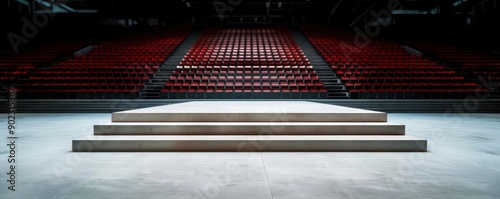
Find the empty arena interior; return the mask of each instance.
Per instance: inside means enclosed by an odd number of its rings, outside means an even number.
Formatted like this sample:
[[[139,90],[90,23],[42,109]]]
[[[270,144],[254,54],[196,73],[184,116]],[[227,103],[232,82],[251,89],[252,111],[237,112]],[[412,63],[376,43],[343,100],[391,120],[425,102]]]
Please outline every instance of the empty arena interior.
[[[0,185],[8,192],[0,198],[176,198],[499,198],[500,133],[500,41],[499,37],[500,2],[496,0],[332,0],[209,0],[7,0],[1,2],[0,79],[0,104],[6,111],[0,119],[6,127],[1,140],[2,174]]]

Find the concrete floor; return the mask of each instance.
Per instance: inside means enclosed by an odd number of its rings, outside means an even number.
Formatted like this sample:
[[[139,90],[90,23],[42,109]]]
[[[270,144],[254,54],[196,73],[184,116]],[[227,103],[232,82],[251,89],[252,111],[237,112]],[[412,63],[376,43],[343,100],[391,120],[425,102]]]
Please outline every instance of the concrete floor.
[[[92,134],[93,124],[104,124],[110,121],[112,114],[17,114],[17,181],[16,192],[7,190],[7,148],[5,138],[8,132],[1,133],[0,158],[0,198],[65,198],[217,198],[381,198],[500,198],[500,114],[447,115],[443,114],[389,114],[389,121],[407,125],[407,134],[429,139],[429,152],[423,153],[341,153],[335,152],[311,153],[71,153],[71,140]],[[6,115],[2,114],[0,123],[6,126]]]

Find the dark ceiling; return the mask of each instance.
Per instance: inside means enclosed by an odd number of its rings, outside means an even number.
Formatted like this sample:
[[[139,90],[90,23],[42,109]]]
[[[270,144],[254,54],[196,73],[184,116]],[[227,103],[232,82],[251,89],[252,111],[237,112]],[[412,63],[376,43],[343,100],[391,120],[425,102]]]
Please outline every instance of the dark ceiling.
[[[25,10],[33,9],[37,12],[45,12],[47,5],[58,5],[50,8],[50,12],[63,12],[77,14],[92,14],[92,20],[96,17],[102,19],[117,19],[136,18],[140,21],[156,18],[164,20],[173,19],[172,21],[184,21],[191,20],[197,23],[204,21],[210,23],[215,21],[234,22],[257,22],[266,23],[270,21],[285,20],[287,24],[299,20],[325,22],[352,26],[356,22],[366,21],[374,13],[387,13],[391,11],[393,15],[424,15],[455,16],[462,21],[467,18],[478,19],[472,13],[491,7],[496,7],[497,0],[7,0],[8,5],[24,3]],[[11,6],[12,11],[21,10],[14,6]],[[434,20],[427,17],[428,22]],[[445,17],[447,21],[451,17]]]
[[[406,10],[429,11],[438,7],[443,11],[467,11],[472,9],[472,6],[477,4],[485,0],[381,0],[281,0],[204,0],[102,0],[65,0],[70,7],[77,9],[94,9],[104,15],[153,15],[170,16],[174,17],[179,16],[217,16],[221,14],[226,15],[253,15],[258,16],[262,15],[283,16],[329,16],[333,15],[349,17],[356,17],[371,9],[387,9],[388,2],[399,2],[402,7]],[[460,1],[459,5],[452,6]]]

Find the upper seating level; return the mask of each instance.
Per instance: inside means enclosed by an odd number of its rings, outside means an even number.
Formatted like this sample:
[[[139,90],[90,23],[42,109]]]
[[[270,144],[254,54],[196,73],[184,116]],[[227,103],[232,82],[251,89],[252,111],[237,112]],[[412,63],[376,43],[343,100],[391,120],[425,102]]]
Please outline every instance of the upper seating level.
[[[45,66],[50,64],[56,60],[57,58],[66,53],[72,53],[88,44],[92,40],[88,39],[87,40],[71,41],[63,41],[46,44],[40,44],[35,46],[29,47],[23,49],[18,53],[14,53],[5,55],[0,57],[0,84],[8,84],[12,83],[21,77],[29,75],[39,66]]]
[[[267,27],[265,28],[207,28],[179,64],[162,91],[162,97],[167,98],[321,98],[326,97],[326,91],[306,57],[291,35],[289,30],[284,27]]]
[[[500,81],[500,56],[486,52],[481,52],[479,51],[453,45],[447,44],[440,42],[431,42],[413,41],[412,45],[426,53],[430,53],[445,61],[448,64],[453,66],[458,67],[477,76],[482,76],[483,78],[487,78],[491,77],[493,81]]]
[[[136,98],[140,95],[140,90],[158,68],[183,40],[188,35],[192,28],[191,26],[184,26],[173,29],[150,31],[143,33],[138,33],[107,41],[102,42],[95,46],[93,46],[93,50],[88,53],[81,56],[76,56],[69,60],[52,66],[46,70],[38,70],[36,74],[30,76],[28,80],[23,84],[21,91],[27,94],[31,98],[126,98]]]
[[[477,86],[477,82],[473,80],[467,80],[464,75],[458,73],[452,69],[448,69],[434,61],[419,55],[413,55],[397,44],[389,41],[373,38],[368,43],[359,43],[354,41],[354,35],[345,31],[335,31],[326,27],[311,25],[303,25],[300,28],[317,50],[331,66],[334,71],[339,75],[349,90],[352,98],[457,98],[461,98],[475,92]]]

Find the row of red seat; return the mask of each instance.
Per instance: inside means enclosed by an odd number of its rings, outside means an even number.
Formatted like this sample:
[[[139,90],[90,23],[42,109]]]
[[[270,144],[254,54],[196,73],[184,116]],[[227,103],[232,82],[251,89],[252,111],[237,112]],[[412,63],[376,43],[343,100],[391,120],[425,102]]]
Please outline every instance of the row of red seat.
[[[281,80],[283,81],[294,80],[298,81],[301,80],[312,80],[319,81],[319,78],[315,75],[308,74],[304,73],[305,74],[289,75],[264,75],[260,74],[236,75],[216,75],[212,74],[203,76],[189,75],[181,75],[183,74],[175,75],[170,76],[170,82],[174,82],[180,80],[208,81],[277,81]]]
[[[107,64],[99,65],[95,65],[86,63],[82,63],[82,64],[75,65],[71,67],[60,65],[51,66],[51,71],[82,71],[80,72],[89,71],[118,71],[116,72],[123,71],[129,71],[133,73],[135,71],[155,71],[160,67],[157,65],[151,65],[148,63],[139,64],[133,63],[128,64],[124,63]]]
[[[37,83],[42,82],[48,83],[46,82],[51,82],[55,84],[61,83],[84,82],[144,82],[148,80],[149,80],[149,76],[89,76],[36,76],[32,76],[28,78],[29,82],[25,83],[25,85],[29,85],[32,81]]]
[[[452,75],[456,74],[456,72],[452,70],[426,71],[428,70],[413,71],[409,71],[393,70],[389,69],[387,70],[338,70],[337,73],[338,75],[353,76],[376,76],[380,74],[385,74],[381,76],[385,76],[387,75],[402,76],[428,76],[439,75],[437,76],[444,75]]]
[[[300,69],[278,70],[254,70],[248,69],[250,70],[190,70],[174,71],[173,75],[194,76],[202,76],[200,77],[209,76],[264,76],[292,76],[303,75],[314,76],[314,70],[310,69]]]
[[[82,89],[100,89],[98,88],[121,89],[127,88],[132,89],[137,89],[137,87],[144,86],[144,83],[130,82],[106,82],[101,81],[97,82],[90,83],[86,82],[76,82],[70,83],[66,82],[62,83],[52,83],[54,82],[46,83],[28,83],[24,85],[23,84],[24,91],[27,87],[29,91],[30,90],[34,88],[41,91],[48,89],[48,90],[57,89],[61,91],[67,90]]]
[[[388,88],[386,89],[350,89],[350,95],[356,98],[365,99],[428,99],[432,99],[455,98],[464,98],[468,96],[472,96],[478,94],[483,95],[489,92],[486,88],[457,88],[453,89],[445,88],[429,88],[417,89],[395,88]]]
[[[312,88],[270,88],[272,87],[264,88],[257,87],[251,88],[252,87],[246,88],[241,88],[223,87],[225,88],[219,87],[221,88],[183,88],[179,89],[175,88],[171,89],[162,89],[161,92],[251,92],[249,93],[258,92],[297,92],[312,93],[317,94],[322,93],[326,93],[326,90],[320,90]]]
[[[474,82],[455,83],[437,82],[432,82],[426,83],[418,82],[368,82],[364,83],[358,82],[352,83],[354,82],[348,82],[347,81],[346,86],[351,87],[354,89],[367,89],[398,88],[410,88],[412,87],[417,89],[428,88],[440,87],[449,88],[475,88],[478,84]]]
[[[342,76],[341,79],[345,82],[362,82],[360,83],[369,82],[373,82],[373,83],[385,81],[383,82],[413,82],[417,83],[434,82],[448,82],[452,84],[454,83],[461,84],[463,79],[464,80],[465,80],[464,76],[442,76],[438,77],[432,76],[395,76],[381,75],[377,77],[355,76]]]
[[[259,70],[263,71],[264,70],[285,70],[285,71],[297,69],[304,70],[313,70],[313,67],[310,65],[180,65],[176,67],[179,69],[187,69],[202,70],[221,71],[225,71],[225,70],[229,71],[233,70],[234,71],[238,71]],[[184,71],[186,70],[181,70]]]
[[[18,96],[33,99],[37,98],[46,99],[108,99],[112,98],[121,99],[137,99],[140,95],[140,89],[126,88],[110,88],[102,87],[100,88],[84,88],[66,89],[62,90],[58,88],[53,88],[33,89],[27,88],[18,90]]]
[[[87,68],[84,68],[84,70],[47,70],[49,71],[44,70],[40,70],[36,73],[38,74],[42,74],[48,76],[59,76],[63,77],[70,76],[91,76],[89,77],[98,76],[96,77],[103,76],[120,76],[123,74],[120,72],[115,72],[115,70],[95,70]],[[155,70],[143,68],[141,67],[140,69],[136,68],[130,69],[132,68],[126,67],[119,67],[121,68],[116,68],[116,70],[123,71],[129,71],[129,75],[143,76],[155,74],[154,73]]]
[[[380,71],[391,70],[400,70],[401,68],[406,69],[410,71],[433,71],[435,72],[444,71],[448,72],[453,70],[443,70],[443,66],[427,65],[429,66],[424,65],[420,65],[417,67],[419,68],[406,65],[395,64],[393,63],[389,65],[358,65],[360,64],[352,65],[345,65],[337,66],[339,65],[331,66],[333,70],[338,71],[367,71],[376,70]]]
[[[295,88],[244,88],[246,89],[238,88],[197,88],[199,89],[191,88],[185,88],[181,89],[165,89],[161,90],[160,96],[163,98],[172,98],[176,99],[181,98],[214,98],[249,99],[267,99],[271,98],[288,99],[295,99],[300,98],[304,99],[311,98],[326,98],[327,94],[326,90],[311,89],[301,88],[303,89]]]
[[[181,65],[192,66],[203,66],[224,65],[248,65],[259,66],[280,65],[295,65],[293,66],[302,65],[309,65],[311,64],[307,61],[301,61],[301,59],[297,59],[296,61],[275,61],[279,59],[255,59],[251,60],[245,59],[219,59],[216,61],[183,61],[179,64]]]

